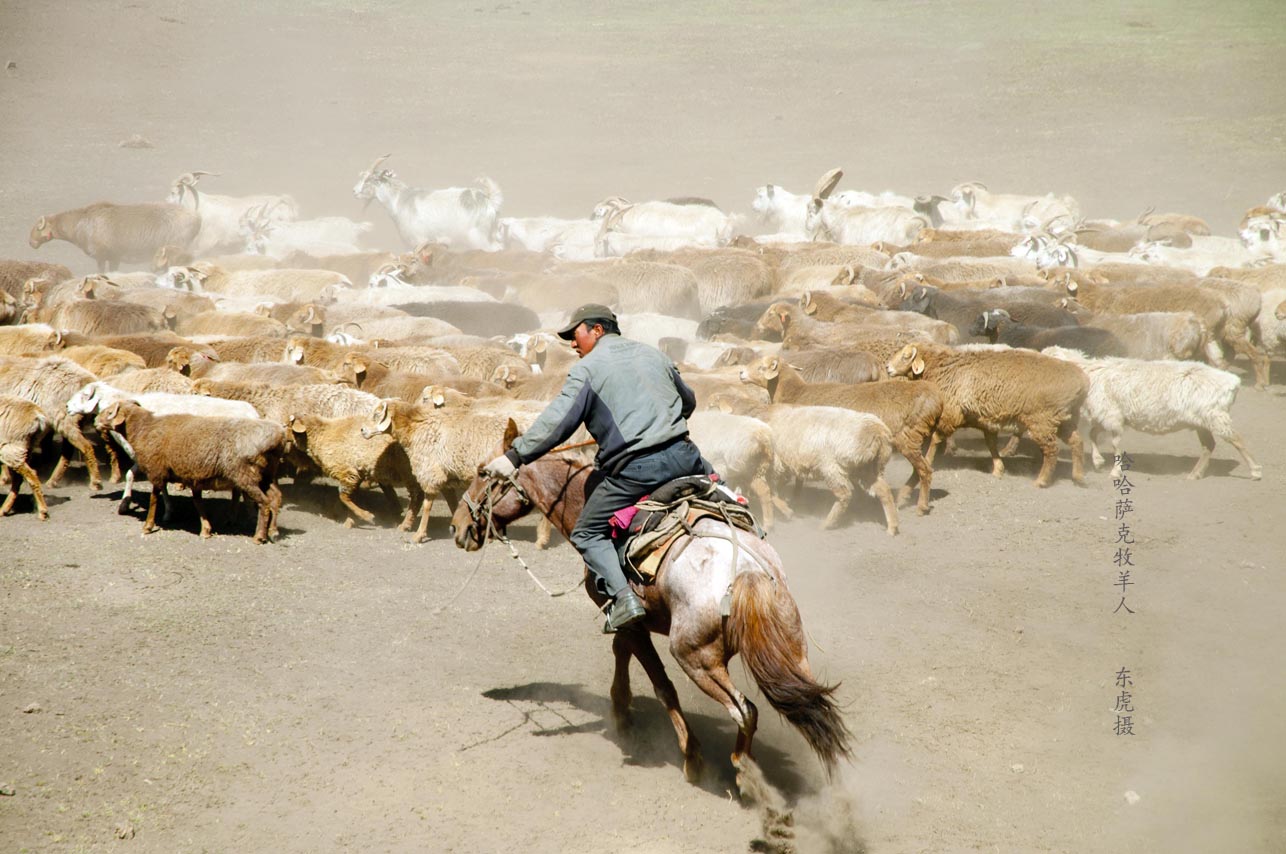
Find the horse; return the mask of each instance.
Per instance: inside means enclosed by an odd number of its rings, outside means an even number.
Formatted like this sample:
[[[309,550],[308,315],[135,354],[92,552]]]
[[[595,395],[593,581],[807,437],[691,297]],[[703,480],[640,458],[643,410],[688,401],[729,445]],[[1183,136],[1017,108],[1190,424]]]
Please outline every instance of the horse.
[[[676,732],[686,780],[697,783],[703,770],[700,749],[680,707],[677,694],[649,634],[668,635],[673,658],[699,688],[727,710],[738,728],[731,764],[740,771],[743,757],[749,758],[759,715],[755,705],[738,690],[728,673],[728,663],[738,652],[770,705],[799,730],[831,776],[839,760],[851,758],[851,735],[832,696],[839,685],[823,685],[814,680],[808,660],[806,640],[798,608],[788,589],[780,557],[768,543],[718,520],[704,517],[674,543],[659,566],[652,584],[630,583],[646,606],[646,619],[614,634],[615,671],[610,694],[615,725],[622,730],[630,724],[629,659],[636,658],[644,669]],[[458,548],[477,551],[492,537],[504,538],[507,525],[537,509],[565,536],[569,536],[584,505],[586,482],[593,468],[581,458],[554,453],[523,466],[509,479],[487,478],[480,469],[454,512],[450,531]],[[608,602],[586,573],[585,590],[600,609]],[[497,455],[507,450],[519,432],[511,419]]]

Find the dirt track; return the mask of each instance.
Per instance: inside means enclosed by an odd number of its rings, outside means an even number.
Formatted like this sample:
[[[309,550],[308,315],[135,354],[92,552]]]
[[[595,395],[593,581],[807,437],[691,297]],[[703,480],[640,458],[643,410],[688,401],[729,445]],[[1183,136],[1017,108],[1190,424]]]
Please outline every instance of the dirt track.
[[[1070,191],[1089,213],[1130,217],[1148,204],[1205,215],[1225,235],[1244,209],[1286,186],[1283,20],[1272,2],[1168,11],[1159,3],[1041,7],[1013,17],[999,4],[978,5],[967,20],[928,4],[866,4],[789,16],[770,7],[683,12],[674,4],[619,14],[523,1],[438,12],[407,3],[374,12],[328,4],[305,13],[283,3],[253,20],[176,3],[0,8],[0,59],[19,66],[0,77],[0,252],[90,266],[64,243],[33,253],[24,241],[35,216],[94,200],[159,198],[174,175],[193,168],[225,171],[224,191],[290,190],[313,212],[357,215],[349,190],[358,170],[385,150],[413,184],[463,183],[485,170],[505,186],[508,212],[574,214],[610,192],[636,197],[696,192],[744,209],[756,183],[806,186],[827,166],[844,164],[852,187],[940,191],[974,176],[1002,189]],[[147,538],[76,477],[52,495],[50,523],[36,521],[28,497],[0,529],[0,787],[0,851],[742,851],[759,832],[757,811],[730,798],[732,722],[670,667],[709,764],[702,787],[683,783],[671,728],[636,668],[636,732],[615,736],[607,714],[612,655],[583,596],[547,600],[497,547],[449,608],[478,560],[450,547],[440,518],[428,546],[408,546],[392,528],[344,530],[327,491],[289,492],[279,544],[255,548],[243,533],[199,541],[194,520]],[[1282,647],[1283,365],[1268,393],[1243,389],[1232,414],[1266,474],[1257,484],[1224,446],[1201,483],[1182,480],[1198,449],[1194,435],[1126,439],[1137,462],[1135,616],[1114,615],[1112,489],[1104,473],[1079,490],[1065,478],[1038,492],[1025,447],[1003,481],[989,478],[976,443],[940,467],[932,516],[903,515],[902,537],[886,538],[875,502],[861,502],[849,527],[819,534],[816,512],[773,532],[813,641],[813,666],[841,688],[859,760],[829,785],[801,739],[773,716],[739,664],[733,674],[764,711],[756,752],[767,778],[795,807],[803,851],[1271,852],[1286,849],[1286,690],[1277,653]],[[578,572],[570,546],[537,553],[524,527],[518,547],[549,586],[569,586]],[[1136,735],[1113,736],[1116,670],[1133,673]],[[133,132],[153,140],[154,150],[117,148]],[[380,210],[370,210],[384,241],[395,240]]]

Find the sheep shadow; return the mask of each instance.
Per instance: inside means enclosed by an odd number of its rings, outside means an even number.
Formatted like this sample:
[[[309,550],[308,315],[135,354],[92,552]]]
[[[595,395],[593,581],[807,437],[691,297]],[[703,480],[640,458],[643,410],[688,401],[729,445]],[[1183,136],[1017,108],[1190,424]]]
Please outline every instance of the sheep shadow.
[[[623,751],[625,765],[648,768],[672,767],[677,775],[682,773],[683,761],[667,711],[659,701],[652,697],[635,695],[630,706],[632,722],[628,729],[619,732],[610,722],[611,704],[607,697],[576,684],[535,682],[483,691],[481,696],[511,705],[524,716],[521,723],[484,743],[526,726],[533,737],[553,737],[597,733],[616,744]],[[736,773],[729,759],[736,734],[731,720],[685,709],[684,714],[691,732],[701,745],[705,768],[697,787],[710,794],[722,797],[729,791],[737,791]],[[754,747],[756,761],[770,774],[775,786],[792,797],[797,797],[810,789],[789,755],[761,739],[756,739]],[[571,719],[584,714],[593,715],[593,720],[577,723]],[[647,690],[646,682],[641,686],[636,679],[633,688]],[[766,702],[760,701],[761,717]]]
[[[202,496],[215,536],[253,536],[256,527],[258,507],[247,499],[235,503],[231,497],[218,497],[207,492]],[[200,520],[189,491],[172,488],[168,491],[167,512],[157,511],[156,521],[157,531],[180,531],[200,535]],[[139,490],[137,480],[130,503],[119,515],[141,522],[145,519],[150,498],[150,489]],[[124,493],[123,488],[113,492],[97,492],[90,497],[94,500],[110,501],[118,506]],[[299,531],[279,525],[277,541]]]

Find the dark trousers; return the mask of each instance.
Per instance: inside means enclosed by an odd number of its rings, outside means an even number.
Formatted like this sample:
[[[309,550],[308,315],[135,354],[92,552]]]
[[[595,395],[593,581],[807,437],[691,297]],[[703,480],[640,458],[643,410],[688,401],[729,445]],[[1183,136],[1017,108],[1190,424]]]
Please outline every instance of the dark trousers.
[[[594,576],[596,585],[601,593],[613,598],[628,585],[611,538],[610,516],[618,510],[631,505],[654,489],[675,478],[709,472],[709,467],[694,444],[685,438],[659,451],[643,455],[630,461],[618,473],[609,475],[597,470],[590,474],[586,487],[587,500],[569,539],[581,555]]]

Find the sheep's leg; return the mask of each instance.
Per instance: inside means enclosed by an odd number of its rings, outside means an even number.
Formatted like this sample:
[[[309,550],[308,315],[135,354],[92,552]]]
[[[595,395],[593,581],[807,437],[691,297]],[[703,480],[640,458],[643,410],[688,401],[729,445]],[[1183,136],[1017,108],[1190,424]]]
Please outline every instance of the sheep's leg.
[[[542,514],[537,520],[537,532],[535,544],[538,549],[547,549],[552,538],[553,526],[549,519]]]
[[[17,472],[29,485],[32,491],[37,508],[38,516],[41,521],[47,521],[49,517],[48,509],[39,478],[36,472],[25,461],[15,467]],[[16,495],[17,485],[17,476],[11,474],[15,480],[14,496]],[[1257,470],[1256,466],[1251,470]]]
[[[1202,448],[1202,452],[1192,471],[1187,475],[1187,479],[1192,480],[1198,479],[1204,476],[1209,464],[1212,453],[1216,445],[1215,438],[1211,431],[1198,427],[1197,432]]]
[[[1122,470],[1120,461],[1121,457],[1121,446],[1122,432],[1118,429],[1111,432],[1111,442],[1113,450],[1113,456],[1114,464],[1112,469],[1110,475],[1114,480],[1120,478],[1122,474]]]
[[[1020,431],[1014,433],[1004,447],[1000,452],[1000,457],[1010,457],[1017,451],[1022,433]]]
[[[891,536],[896,536],[899,530],[899,523],[897,509],[891,489],[881,472],[872,484],[869,493],[880,500],[886,520],[886,531]]]
[[[992,471],[993,476],[999,478],[1003,476],[1005,471],[1005,467],[998,450],[997,443],[998,437],[996,433],[992,431],[982,430],[983,437],[992,459],[993,466]]]
[[[427,529],[434,497],[426,491],[422,503],[422,511],[419,525],[415,533],[412,538],[412,543],[423,543],[428,539],[427,534]]]
[[[0,503],[0,516],[6,516],[11,514],[20,486],[20,482],[17,472],[0,462],[0,482],[9,481],[10,491],[1,505]]]
[[[269,501],[269,512],[268,537],[274,541],[279,537],[278,523],[283,497],[280,489],[277,485],[275,478],[267,480],[267,486],[263,491]]]
[[[192,488],[192,495],[193,504],[200,520],[200,537],[204,539],[208,539],[212,537],[212,527],[208,517],[202,497],[202,490],[197,488]]]
[[[1105,460],[1099,448],[1101,442],[1106,431],[1099,425],[1095,424],[1090,427],[1089,436],[1090,443],[1091,459],[1093,466],[1096,470],[1101,470],[1105,462]]]
[[[750,482],[749,486],[751,491],[757,498],[761,506],[761,512],[763,519],[762,527],[766,530],[771,529],[774,523],[773,510],[773,491],[764,473],[760,471]]]
[[[898,449],[913,468],[913,472],[899,494],[899,502],[909,495],[912,483],[918,477],[919,485],[919,496],[917,506],[918,515],[926,515],[929,511],[929,503],[933,469],[930,464],[920,452],[918,443],[912,444],[903,443]]]
[[[398,497],[394,488],[390,485],[386,483],[380,483],[379,486],[394,516],[400,516],[402,513],[402,508]]]
[[[374,514],[361,508],[354,501],[351,494],[358,488],[356,484],[350,482],[339,484],[339,499],[347,507],[351,514],[345,521],[345,526],[350,528],[355,524],[353,516],[371,524],[374,520]]]
[[[240,483],[237,487],[242,493],[256,504],[258,508],[257,521],[253,541],[257,544],[262,544],[268,542],[269,530],[274,511],[274,499],[267,494],[255,483]]]
[[[105,435],[103,438],[103,443],[108,459],[110,471],[109,472],[109,481],[112,483],[118,483],[121,479],[121,475],[120,456],[115,447],[110,437]]]
[[[850,504],[852,495],[852,482],[845,472],[839,471],[828,471],[823,473],[824,482],[834,495],[836,500],[831,510],[822,524],[823,529],[835,528]]]
[[[65,440],[82,454],[88,471],[90,489],[97,490],[101,488],[101,480],[97,457],[91,443],[74,425],[68,425],[62,432]],[[50,479],[51,485],[55,485],[57,480],[65,470],[68,461],[66,445],[64,445],[63,456]]]
[[[408,494],[408,502],[404,516],[402,521],[398,527],[398,531],[409,531],[413,527],[417,508],[421,507],[424,498],[423,491],[414,480],[407,484]]]
[[[1236,329],[1229,328],[1225,330],[1224,340],[1236,354],[1245,356],[1251,364],[1255,377],[1254,389],[1265,390],[1269,380],[1270,361],[1264,352],[1253,345],[1246,335],[1246,330],[1238,324],[1241,330],[1239,335]]]
[[[1038,487],[1044,488],[1049,486],[1052,480],[1057,462],[1057,447],[1056,434],[1043,429],[1038,431],[1029,429],[1029,434],[1039,447],[1042,455],[1042,464],[1035,482]]]
[[[1218,438],[1222,438],[1234,447],[1242,457],[1250,471],[1251,480],[1260,480],[1262,476],[1262,467],[1256,463],[1249,453],[1245,443],[1238,433],[1229,428],[1220,432]]]
[[[61,446],[59,456],[54,468],[49,477],[45,483],[45,488],[53,489],[58,487],[70,463],[70,453],[65,442]]]
[[[1068,445],[1071,455],[1072,477],[1074,483],[1078,485],[1084,485],[1084,455],[1083,440],[1080,434],[1077,421],[1073,419],[1068,419],[1059,426],[1058,437]]]
[[[144,536],[151,533],[155,530],[155,517],[159,496],[166,493],[167,488],[165,480],[153,481],[150,497],[148,509],[144,523],[142,532]]]

